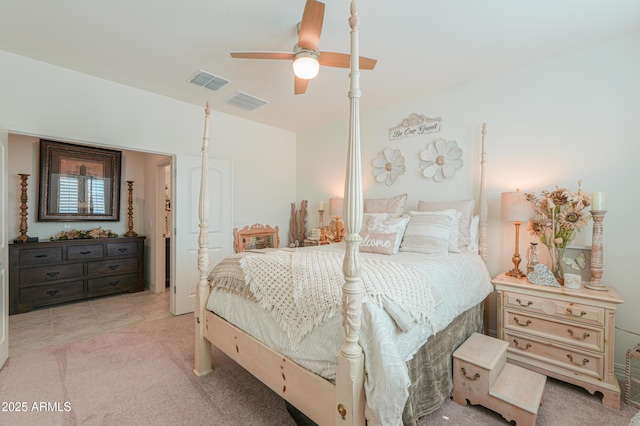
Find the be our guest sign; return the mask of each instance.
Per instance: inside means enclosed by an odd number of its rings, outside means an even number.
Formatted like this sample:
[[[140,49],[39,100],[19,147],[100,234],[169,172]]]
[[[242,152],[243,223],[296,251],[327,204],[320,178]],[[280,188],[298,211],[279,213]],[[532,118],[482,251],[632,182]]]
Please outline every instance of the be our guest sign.
[[[412,113],[401,122],[399,126],[389,129],[389,139],[391,141],[408,137],[437,132],[441,130],[441,118],[430,118],[423,115]]]

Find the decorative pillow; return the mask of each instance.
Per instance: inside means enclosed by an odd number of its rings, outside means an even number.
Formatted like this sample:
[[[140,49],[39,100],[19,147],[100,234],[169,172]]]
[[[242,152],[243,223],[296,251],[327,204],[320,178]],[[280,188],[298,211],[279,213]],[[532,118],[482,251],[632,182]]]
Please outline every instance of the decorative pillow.
[[[397,233],[369,233],[362,236],[363,240],[360,246],[360,251],[363,252],[375,253],[379,254],[388,255],[396,254],[397,250],[394,254],[394,248],[397,236]]]
[[[389,214],[385,213],[364,213],[360,233],[361,236],[367,233],[369,228],[369,219],[372,217],[376,216],[385,219],[390,216]]]
[[[387,213],[399,216],[403,214],[404,212],[407,199],[407,193],[390,198],[374,199],[364,199],[363,204],[363,209],[364,213]]]
[[[451,230],[456,227],[456,212],[452,209],[439,212],[409,212],[410,220],[408,224],[400,247],[400,251],[407,251],[431,254],[448,254],[451,235]]]
[[[373,234],[393,235],[394,238],[390,253],[382,253],[385,254],[397,254],[404,235],[407,224],[409,221],[409,216],[404,216],[398,217],[387,214],[373,214],[369,215],[366,228],[367,228],[366,232],[361,232],[360,234],[364,241],[371,239]]]
[[[474,215],[471,219],[470,231],[471,241],[468,247],[468,250],[474,253],[478,253],[479,249],[479,215]]]
[[[473,216],[476,200],[474,199],[470,199],[468,200],[463,200],[443,202],[433,202],[419,201],[418,206],[418,211],[425,212],[433,212],[442,211],[450,209],[454,209],[462,214],[459,221],[459,248],[468,248],[472,241],[471,238],[470,231],[471,217]]]

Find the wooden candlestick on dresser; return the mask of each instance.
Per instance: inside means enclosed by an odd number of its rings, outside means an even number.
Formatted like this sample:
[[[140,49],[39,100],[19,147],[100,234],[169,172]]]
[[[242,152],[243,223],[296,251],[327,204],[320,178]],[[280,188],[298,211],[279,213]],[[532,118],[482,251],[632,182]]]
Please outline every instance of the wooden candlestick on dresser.
[[[20,236],[16,238],[15,242],[19,241],[25,243],[29,241],[29,237],[27,234],[28,227],[27,218],[27,210],[28,208],[27,203],[28,199],[27,190],[27,178],[31,175],[27,174],[19,174],[21,181],[21,194],[20,199],[21,203],[20,208]]]
[[[607,287],[602,284],[601,280],[603,273],[603,223],[604,217],[607,212],[606,210],[602,210],[598,211],[591,211],[593,222],[592,244],[591,257],[591,282],[584,287],[594,290],[606,291]]]
[[[133,185],[134,181],[127,181],[128,189],[128,231],[123,235],[126,237],[134,237],[138,235],[133,230],[133,198],[132,194],[133,190]]]

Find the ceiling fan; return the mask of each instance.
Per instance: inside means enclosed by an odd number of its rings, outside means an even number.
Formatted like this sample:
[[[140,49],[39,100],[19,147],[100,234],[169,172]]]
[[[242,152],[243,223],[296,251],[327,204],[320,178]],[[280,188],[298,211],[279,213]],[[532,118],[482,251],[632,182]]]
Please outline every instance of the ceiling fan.
[[[323,22],[325,4],[315,0],[307,0],[298,31],[298,42],[294,47],[292,52],[265,51],[261,52],[230,52],[231,57],[235,58],[256,59],[289,60],[293,60],[293,67],[295,76],[294,91],[295,95],[305,93],[310,79],[317,77],[320,65],[343,68],[350,68],[350,54],[319,51],[318,48]],[[361,69],[372,70],[375,66],[377,60],[364,57],[360,57],[359,64]]]

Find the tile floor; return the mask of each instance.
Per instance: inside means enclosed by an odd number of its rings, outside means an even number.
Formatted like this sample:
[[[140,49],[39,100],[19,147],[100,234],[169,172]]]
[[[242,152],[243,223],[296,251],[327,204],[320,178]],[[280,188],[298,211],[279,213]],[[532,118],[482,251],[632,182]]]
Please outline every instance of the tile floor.
[[[9,316],[9,357],[27,352],[61,344],[74,340],[85,338],[134,324],[170,316],[169,307],[170,300],[168,291],[158,294],[148,291],[134,293],[126,293],[84,300],[35,309],[26,313]]]

